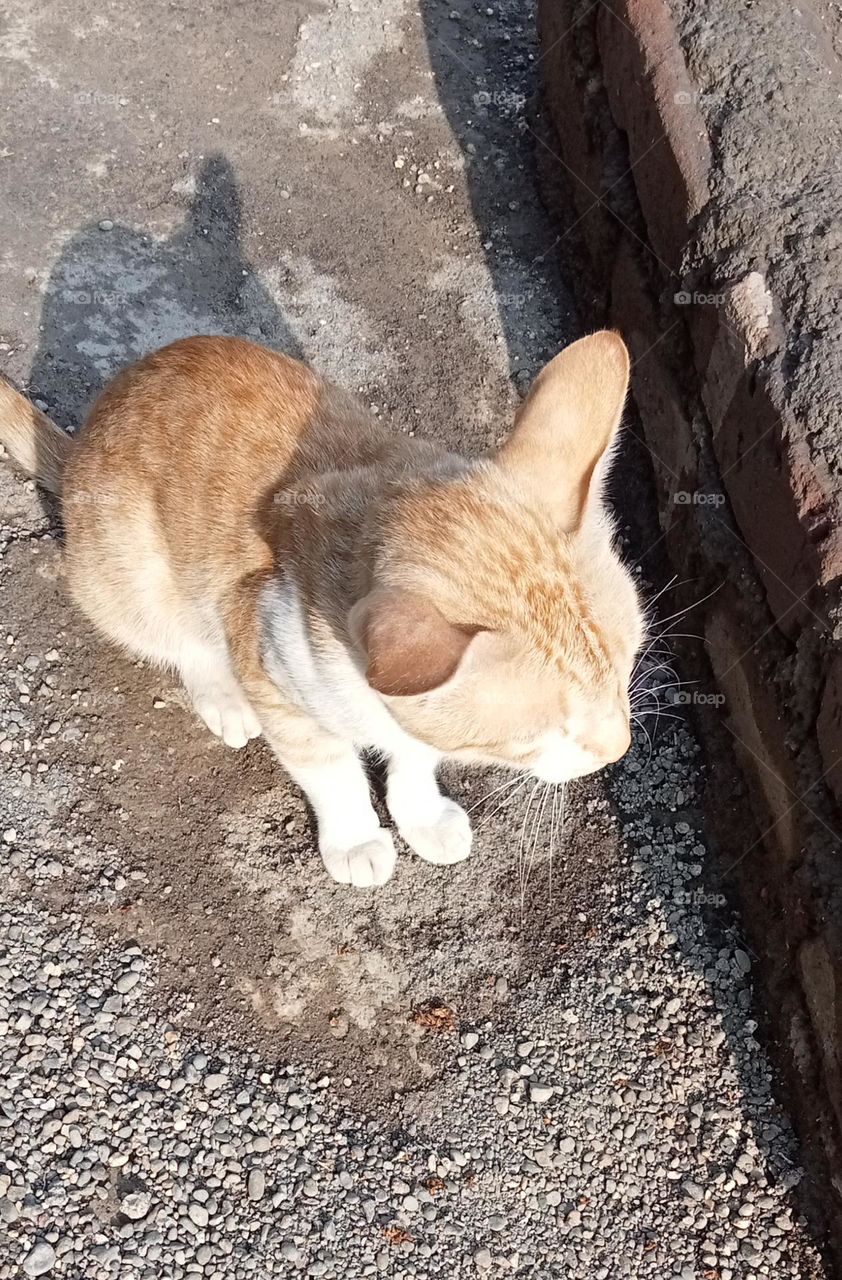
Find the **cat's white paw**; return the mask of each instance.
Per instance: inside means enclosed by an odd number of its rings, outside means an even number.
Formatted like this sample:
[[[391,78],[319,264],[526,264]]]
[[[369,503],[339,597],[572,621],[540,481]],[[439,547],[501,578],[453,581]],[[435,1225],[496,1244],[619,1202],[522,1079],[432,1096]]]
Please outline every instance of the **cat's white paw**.
[[[450,865],[466,859],[472,850],[472,831],[467,813],[453,801],[443,799],[441,810],[432,825],[399,827],[402,837],[416,854],[430,863],[441,865]]]
[[[349,848],[340,848],[333,846],[322,846],[320,851],[327,871],[338,882],[364,888],[382,885],[390,879],[395,868],[396,852],[391,833],[381,828],[373,838]]]
[[[221,738],[226,745],[236,749],[244,747],[249,740],[261,736],[261,726],[251,706],[237,689],[227,689],[222,686],[209,686],[193,693],[193,707],[212,733]]]

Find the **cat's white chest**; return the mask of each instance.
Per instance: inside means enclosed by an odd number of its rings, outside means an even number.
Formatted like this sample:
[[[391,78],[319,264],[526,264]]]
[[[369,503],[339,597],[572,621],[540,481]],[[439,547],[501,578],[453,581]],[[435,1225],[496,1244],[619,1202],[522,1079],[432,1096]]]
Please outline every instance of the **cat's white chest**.
[[[372,691],[352,656],[339,641],[316,651],[311,641],[297,585],[288,577],[274,579],[264,590],[260,602],[263,667],[287,698],[313,716],[324,728],[351,742],[360,749],[373,748],[390,755],[412,740],[397,723],[376,693]]]

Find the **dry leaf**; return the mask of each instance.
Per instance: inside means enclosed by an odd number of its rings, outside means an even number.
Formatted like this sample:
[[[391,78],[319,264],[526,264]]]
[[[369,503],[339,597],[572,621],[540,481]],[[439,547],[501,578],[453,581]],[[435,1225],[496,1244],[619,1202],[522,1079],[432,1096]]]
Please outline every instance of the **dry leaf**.
[[[399,1226],[394,1225],[383,1228],[383,1234],[390,1244],[397,1246],[405,1242],[412,1241],[413,1237],[406,1230]]]
[[[433,1032],[453,1032],[456,1028],[456,1019],[453,1009],[436,1001],[431,1001],[412,1012],[411,1019],[415,1024]]]

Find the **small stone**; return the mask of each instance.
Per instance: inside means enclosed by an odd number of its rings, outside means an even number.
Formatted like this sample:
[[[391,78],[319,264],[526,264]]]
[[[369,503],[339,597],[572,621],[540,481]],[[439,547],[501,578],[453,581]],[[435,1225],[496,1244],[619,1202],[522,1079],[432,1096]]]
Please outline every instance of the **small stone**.
[[[207,1092],[212,1092],[224,1087],[228,1081],[228,1077],[222,1073],[211,1073],[204,1079],[204,1087]]]
[[[140,974],[132,970],[129,970],[119,975],[115,982],[115,990],[119,993],[124,995],[133,990],[140,980]]]
[[[0,1199],[0,1221],[10,1224],[16,1221],[19,1216],[19,1212],[15,1204],[9,1198],[4,1197]]]
[[[546,1102],[553,1096],[554,1090],[554,1086],[533,1082],[529,1082],[529,1091],[530,1099],[533,1103],[540,1104]]]
[[[203,1228],[207,1226],[209,1218],[208,1210],[201,1204],[196,1201],[192,1201],[188,1207],[188,1216],[198,1228]]]
[[[486,1248],[480,1248],[474,1253],[473,1258],[476,1267],[481,1270],[487,1270],[491,1268],[492,1262],[491,1252]]]
[[[248,1176],[247,1189],[247,1193],[250,1200],[254,1201],[258,1201],[262,1199],[265,1192],[265,1175],[261,1169],[256,1168],[251,1170]]]
[[[38,1240],[27,1255],[22,1264],[22,1268],[26,1275],[32,1277],[44,1275],[52,1269],[56,1262],[56,1254],[52,1246],[46,1241]]]
[[[337,1039],[342,1039],[347,1036],[350,1028],[350,1020],[347,1014],[342,1011],[339,1011],[331,1016],[328,1023],[328,1028],[332,1036]]]
[[[126,1217],[132,1220],[142,1220],[148,1213],[151,1206],[151,1196],[146,1192],[140,1191],[130,1193],[123,1197],[120,1203],[121,1210]]]
[[[113,229],[114,225],[113,221],[109,219],[101,219],[98,225],[100,230],[105,231],[110,231]]]

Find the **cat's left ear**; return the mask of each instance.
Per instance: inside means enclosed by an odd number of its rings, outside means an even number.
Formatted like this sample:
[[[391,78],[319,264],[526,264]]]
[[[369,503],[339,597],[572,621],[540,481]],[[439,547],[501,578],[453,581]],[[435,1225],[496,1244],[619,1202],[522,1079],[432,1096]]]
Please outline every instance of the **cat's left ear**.
[[[602,461],[606,458],[617,433],[628,385],[630,364],[628,350],[618,333],[602,330],[571,344],[552,360],[536,378],[516,417],[513,432],[497,454],[496,463],[514,480],[527,499],[555,512],[560,527],[570,532],[581,524],[591,493],[598,488]]]
[[[442,685],[454,674],[478,628],[463,628],[451,624],[433,604],[415,593],[399,588],[377,587],[353,607],[348,618],[349,632],[354,643],[365,656],[367,681],[376,691],[389,696],[411,696],[432,691]]]

